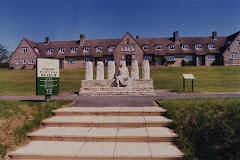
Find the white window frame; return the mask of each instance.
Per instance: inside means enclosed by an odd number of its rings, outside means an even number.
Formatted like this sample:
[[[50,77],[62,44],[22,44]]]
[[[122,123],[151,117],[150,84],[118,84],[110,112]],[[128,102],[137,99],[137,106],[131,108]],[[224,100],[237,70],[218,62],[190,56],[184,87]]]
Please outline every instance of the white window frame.
[[[59,48],[59,53],[64,53],[65,52],[65,48]]]
[[[158,44],[155,46],[156,50],[162,50],[162,45]]]
[[[34,47],[34,51],[38,53],[39,53],[39,49],[36,47]]]
[[[182,49],[184,50],[188,50],[189,48],[190,47],[186,44],[182,44]]]
[[[83,52],[89,52],[90,48],[89,46],[84,46],[83,48]]]
[[[115,49],[115,48],[116,47],[112,45],[111,46],[110,45],[108,49],[110,53],[111,52]]]
[[[20,65],[21,63],[21,61],[19,60],[15,60],[15,64],[17,65]]]
[[[193,56],[189,55],[187,56],[186,56],[183,58],[187,61],[193,61]]]
[[[96,46],[96,52],[101,52],[102,50],[102,46]]]
[[[28,65],[29,64],[33,64],[34,63],[33,59],[29,59]]]
[[[27,53],[28,51],[28,47],[22,47],[21,49],[21,53]]]
[[[175,61],[175,56],[167,56],[167,61]]]
[[[71,47],[71,51],[72,53],[76,53],[77,49],[79,48],[77,47]]]
[[[232,53],[230,57],[230,59],[235,60],[237,59],[237,54],[236,53]]]
[[[240,46],[240,40],[238,40],[238,46]]]
[[[169,44],[168,46],[170,50],[175,50],[175,45],[173,44]]]
[[[48,48],[47,51],[48,54],[52,54],[52,53],[54,50],[54,48]]]
[[[203,47],[199,44],[195,44],[195,48],[197,49],[201,49]]]
[[[207,60],[210,61],[214,61],[215,59],[215,55],[207,55]]]
[[[208,44],[208,48],[211,49],[215,49],[215,45],[213,44]]]
[[[133,45],[131,47],[133,52],[134,50],[135,52],[135,46]]]
[[[75,63],[75,59],[73,58],[68,58],[67,61],[68,64],[74,64]]]
[[[127,45],[126,47],[125,45],[125,51],[131,51],[131,46]]]
[[[149,49],[149,45],[143,45],[142,48],[144,50]]]
[[[125,46],[121,46],[121,51],[125,51]]]
[[[88,57],[85,57],[84,59],[84,63],[86,63],[88,61],[92,61],[92,58]]]
[[[24,59],[23,62],[23,64],[26,64],[26,59]]]
[[[144,60],[148,60],[149,62],[153,61],[153,56],[144,56]]]

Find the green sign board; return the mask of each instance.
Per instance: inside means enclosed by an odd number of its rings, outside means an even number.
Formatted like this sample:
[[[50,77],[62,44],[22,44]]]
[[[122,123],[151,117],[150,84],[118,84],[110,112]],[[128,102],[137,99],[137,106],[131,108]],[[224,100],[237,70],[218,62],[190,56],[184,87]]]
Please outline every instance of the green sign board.
[[[55,95],[59,94],[59,59],[45,58],[37,58],[37,73],[36,90],[36,94],[39,95]]]

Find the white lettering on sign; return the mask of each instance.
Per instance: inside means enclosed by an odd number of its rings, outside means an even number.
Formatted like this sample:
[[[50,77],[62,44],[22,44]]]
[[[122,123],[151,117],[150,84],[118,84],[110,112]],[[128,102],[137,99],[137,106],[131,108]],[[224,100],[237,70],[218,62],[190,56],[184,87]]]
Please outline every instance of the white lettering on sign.
[[[57,59],[52,59],[42,58],[38,58],[37,61],[38,61],[37,64],[37,77],[59,77],[59,60]]]

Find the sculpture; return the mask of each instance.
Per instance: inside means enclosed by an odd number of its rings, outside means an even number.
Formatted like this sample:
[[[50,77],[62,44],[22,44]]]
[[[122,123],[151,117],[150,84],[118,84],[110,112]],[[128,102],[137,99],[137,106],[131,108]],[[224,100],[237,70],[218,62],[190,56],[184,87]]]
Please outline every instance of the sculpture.
[[[108,80],[114,79],[115,71],[115,62],[113,61],[108,61]]]
[[[137,60],[133,60],[132,62],[131,75],[131,79],[139,79],[139,74],[138,61]]]
[[[97,64],[97,71],[96,80],[104,80],[104,68],[103,61],[98,61]]]
[[[86,65],[85,70],[85,80],[93,80],[93,65],[92,61],[87,61],[85,65]]]
[[[132,85],[132,81],[129,76],[129,72],[127,67],[126,66],[126,61],[120,61],[120,67],[119,67],[117,72],[116,73],[116,79],[115,77],[116,81],[117,87],[130,87]]]
[[[143,62],[142,69],[142,79],[150,79],[150,72],[149,61],[148,60],[144,60]]]

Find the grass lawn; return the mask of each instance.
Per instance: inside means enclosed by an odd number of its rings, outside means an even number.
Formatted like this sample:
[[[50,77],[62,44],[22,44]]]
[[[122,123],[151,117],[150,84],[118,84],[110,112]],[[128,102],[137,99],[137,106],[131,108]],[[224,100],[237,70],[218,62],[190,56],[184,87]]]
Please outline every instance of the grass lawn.
[[[60,107],[64,105],[70,104],[71,101],[53,101],[46,103],[47,102],[21,101],[13,101],[1,100],[0,103],[0,159],[4,157],[7,151],[14,149],[15,147],[24,143],[27,139],[27,133],[31,132],[31,131],[40,126],[42,120],[46,119],[52,115],[51,111]]]
[[[174,121],[170,124],[170,128],[174,129],[179,135],[176,142],[179,147],[183,150],[186,156],[183,160],[192,160],[196,159],[201,160],[239,160],[240,158],[240,98],[201,98],[197,99],[185,99],[163,100],[159,100],[162,107],[167,109],[166,116]]]
[[[182,73],[193,73],[196,79],[195,82],[195,92],[200,93],[228,92],[240,92],[240,66],[221,66],[201,67],[170,67],[155,69],[151,69],[151,76],[154,80],[154,85],[155,89],[169,89],[182,93]],[[0,69],[0,95],[35,95],[35,70],[14,70]],[[70,70],[66,69],[60,71],[60,93],[62,93],[71,90],[79,90],[81,81],[84,77],[84,69],[72,69]],[[186,83],[186,93],[191,92],[191,81]]]

